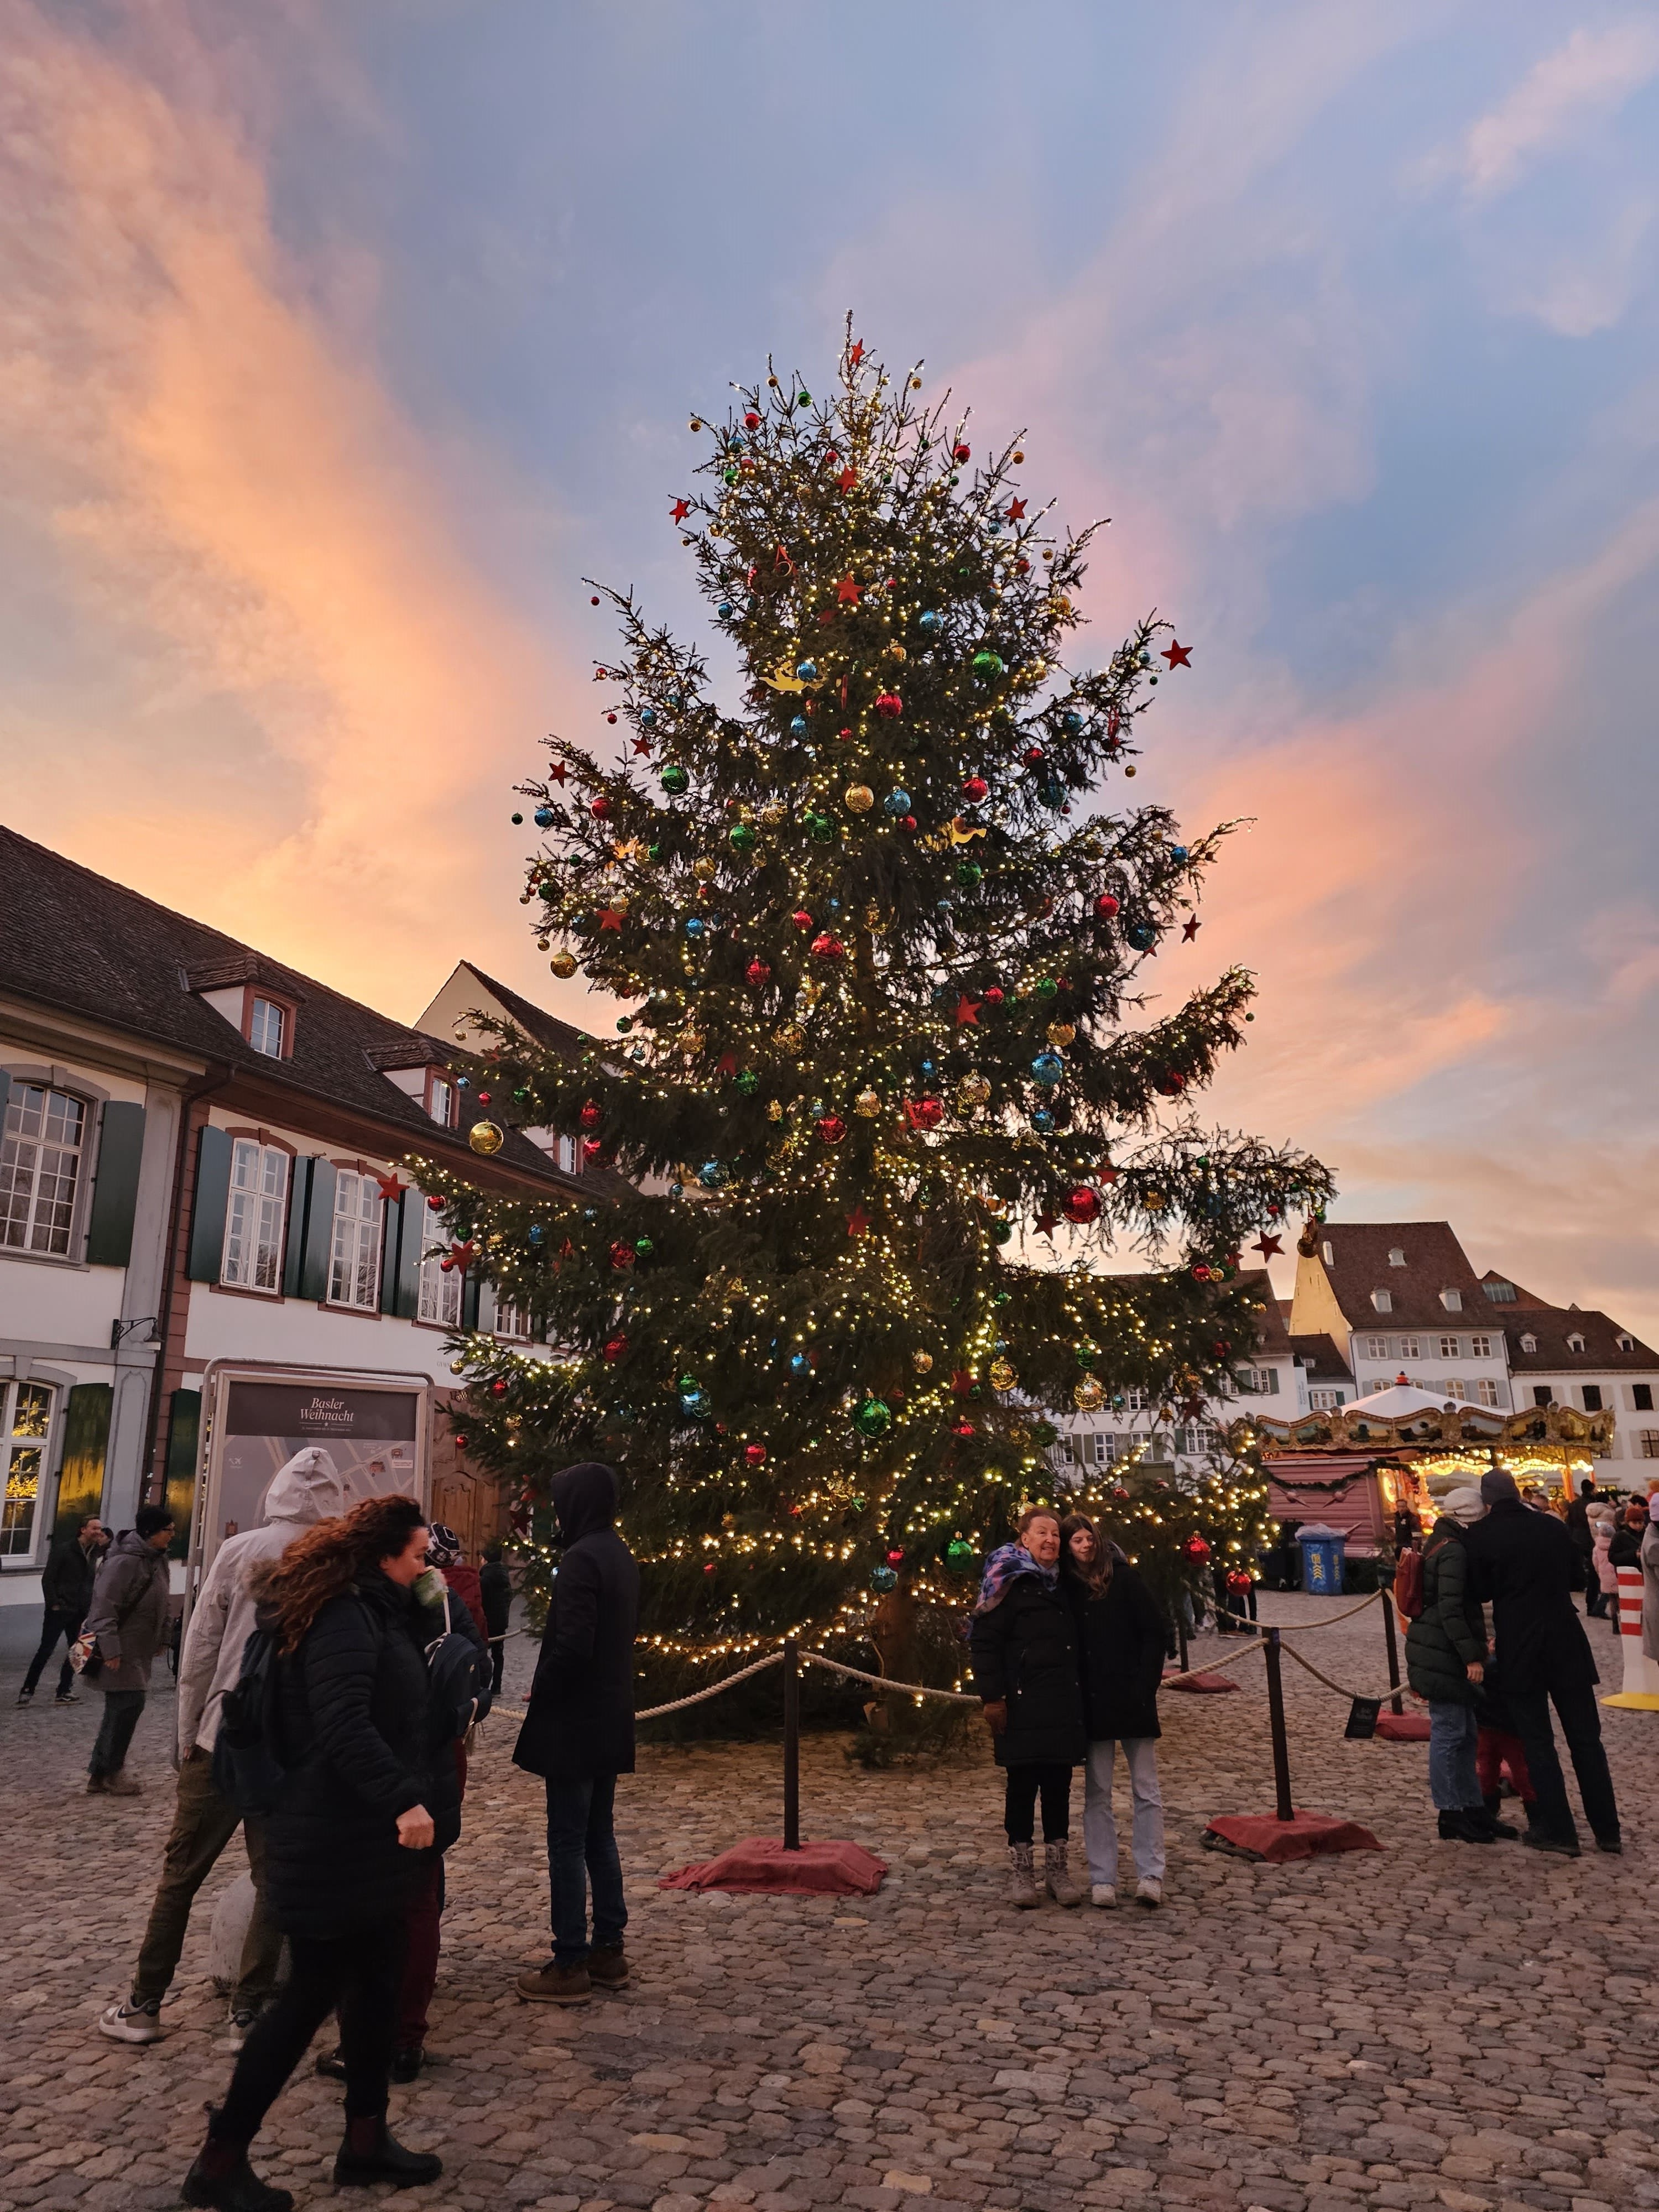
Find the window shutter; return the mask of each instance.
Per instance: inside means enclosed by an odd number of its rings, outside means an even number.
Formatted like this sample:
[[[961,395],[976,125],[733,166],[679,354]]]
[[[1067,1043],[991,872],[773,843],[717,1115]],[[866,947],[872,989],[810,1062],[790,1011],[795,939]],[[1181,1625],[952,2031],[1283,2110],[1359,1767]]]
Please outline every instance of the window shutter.
[[[321,1157],[310,1160],[309,1194],[299,1278],[299,1297],[321,1304],[327,1297],[333,1237],[336,1172],[331,1162]]]
[[[187,1558],[198,1472],[202,1392],[182,1389],[172,1392],[163,1503],[175,1522],[175,1534],[168,1555],[179,1559]]]
[[[217,1282],[221,1271],[232,1164],[232,1144],[226,1132],[207,1124],[199,1132],[198,1152],[186,1274],[191,1280]]]
[[[469,1272],[464,1284],[461,1310],[461,1324],[465,1330],[475,1331],[479,1328],[480,1299],[483,1286],[480,1277]]]
[[[398,1317],[414,1318],[418,1314],[419,1273],[422,1251],[427,1243],[438,1241],[428,1224],[439,1219],[426,1206],[424,1196],[417,1188],[410,1188],[401,1200],[403,1216],[393,1298],[390,1310]]]
[[[108,1383],[82,1383],[70,1388],[64,1419],[64,1443],[58,1484],[55,1534],[72,1534],[82,1517],[101,1510],[106,1451],[111,1425],[113,1391]]]
[[[4,1118],[8,1109],[10,1084],[10,1076],[4,1071],[0,1069],[0,1130],[3,1129]]]
[[[313,1170],[316,1163],[312,1158],[295,1158],[291,1164],[282,1285],[283,1297],[294,1297],[299,1295],[307,1210]]]
[[[88,1264],[125,1267],[131,1258],[145,1116],[143,1106],[129,1102],[112,1102],[105,1105],[90,1213],[87,1255]]]
[[[382,1200],[382,1242],[380,1272],[380,1310],[387,1315],[396,1314],[400,1240],[405,1228],[405,1210],[414,1192],[406,1190],[396,1202]]]

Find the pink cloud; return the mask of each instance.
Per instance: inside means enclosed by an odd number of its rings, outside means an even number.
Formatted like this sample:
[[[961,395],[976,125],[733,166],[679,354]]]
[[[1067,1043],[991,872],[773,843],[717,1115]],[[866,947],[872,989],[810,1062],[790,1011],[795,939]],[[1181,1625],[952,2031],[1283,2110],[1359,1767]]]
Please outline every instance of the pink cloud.
[[[1471,196],[1486,198],[1509,189],[1537,158],[1556,149],[1617,109],[1659,72],[1659,24],[1650,16],[1633,16],[1597,30],[1580,27],[1558,50],[1540,59],[1498,106],[1468,127],[1458,165]]]

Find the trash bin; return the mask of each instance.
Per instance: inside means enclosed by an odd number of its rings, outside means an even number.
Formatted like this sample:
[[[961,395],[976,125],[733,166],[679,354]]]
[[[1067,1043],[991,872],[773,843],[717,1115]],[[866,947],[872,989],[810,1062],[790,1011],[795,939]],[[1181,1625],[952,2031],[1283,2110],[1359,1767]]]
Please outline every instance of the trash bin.
[[[1306,1593],[1327,1596],[1340,1595],[1344,1585],[1344,1560],[1346,1534],[1322,1523],[1305,1523],[1297,1530],[1297,1540],[1302,1556],[1302,1587]]]

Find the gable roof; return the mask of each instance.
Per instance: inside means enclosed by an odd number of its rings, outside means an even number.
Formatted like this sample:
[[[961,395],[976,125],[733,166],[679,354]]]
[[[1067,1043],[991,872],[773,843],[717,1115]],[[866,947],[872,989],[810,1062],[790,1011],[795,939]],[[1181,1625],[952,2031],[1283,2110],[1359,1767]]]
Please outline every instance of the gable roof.
[[[296,1119],[307,1097],[370,1117],[387,1127],[387,1145],[449,1158],[458,1173],[477,1175],[483,1164],[465,1143],[465,1130],[483,1115],[471,1091],[462,1092],[462,1129],[444,1131],[382,1069],[449,1064],[456,1048],[356,1001],[204,924],[173,911],[0,825],[0,881],[5,884],[6,921],[0,930],[0,989],[45,1007],[70,1011],[132,1036],[167,1044],[295,1096]],[[276,1059],[256,1051],[198,993],[252,979],[297,1003],[290,1058]],[[519,1132],[512,1129],[493,1164],[546,1184],[567,1186],[573,1182]]]
[[[1512,1278],[1490,1267],[1480,1277],[1484,1294],[1488,1285],[1507,1289],[1514,1293],[1513,1298],[1496,1299],[1488,1297],[1489,1303],[1500,1309],[1513,1311],[1534,1308],[1548,1308],[1549,1302],[1531,1292]]]
[[[558,1054],[574,1058],[599,1042],[580,1028],[542,1009],[520,994],[489,975],[469,959],[460,963],[533,1041]]]
[[[1496,1311],[1449,1223],[1443,1221],[1395,1224],[1321,1224],[1310,1225],[1310,1250],[1318,1256],[1345,1321],[1354,1329],[1412,1327],[1425,1330],[1452,1326],[1440,1292],[1449,1288],[1462,1294],[1462,1316],[1489,1320]],[[1389,1293],[1389,1310],[1382,1314],[1371,1301],[1376,1290]],[[1404,1265],[1389,1264],[1393,1249],[1403,1253]],[[1322,1259],[1328,1245],[1332,1257]]]
[[[1310,1383],[1353,1383],[1354,1377],[1341,1351],[1329,1334],[1291,1334],[1288,1340]]]
[[[1600,1310],[1575,1308],[1560,1309],[1538,1306],[1516,1311],[1513,1325],[1506,1331],[1511,1370],[1518,1374],[1592,1372],[1603,1370],[1651,1372],[1659,1368],[1659,1355]],[[1572,1335],[1583,1336],[1585,1348],[1581,1353],[1569,1350],[1567,1339]],[[1617,1340],[1621,1334],[1630,1337],[1633,1348],[1628,1352],[1620,1349]],[[1537,1348],[1530,1352],[1523,1348],[1522,1337],[1530,1338]]]

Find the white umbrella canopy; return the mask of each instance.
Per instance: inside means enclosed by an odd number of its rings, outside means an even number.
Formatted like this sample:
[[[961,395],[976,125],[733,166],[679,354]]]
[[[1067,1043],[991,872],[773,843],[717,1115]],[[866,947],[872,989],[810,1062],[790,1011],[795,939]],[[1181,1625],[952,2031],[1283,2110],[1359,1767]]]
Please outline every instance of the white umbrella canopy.
[[[1342,1409],[1346,1414],[1366,1413],[1388,1420],[1403,1420],[1426,1411],[1438,1413],[1450,1401],[1408,1383],[1394,1383],[1355,1401]]]

